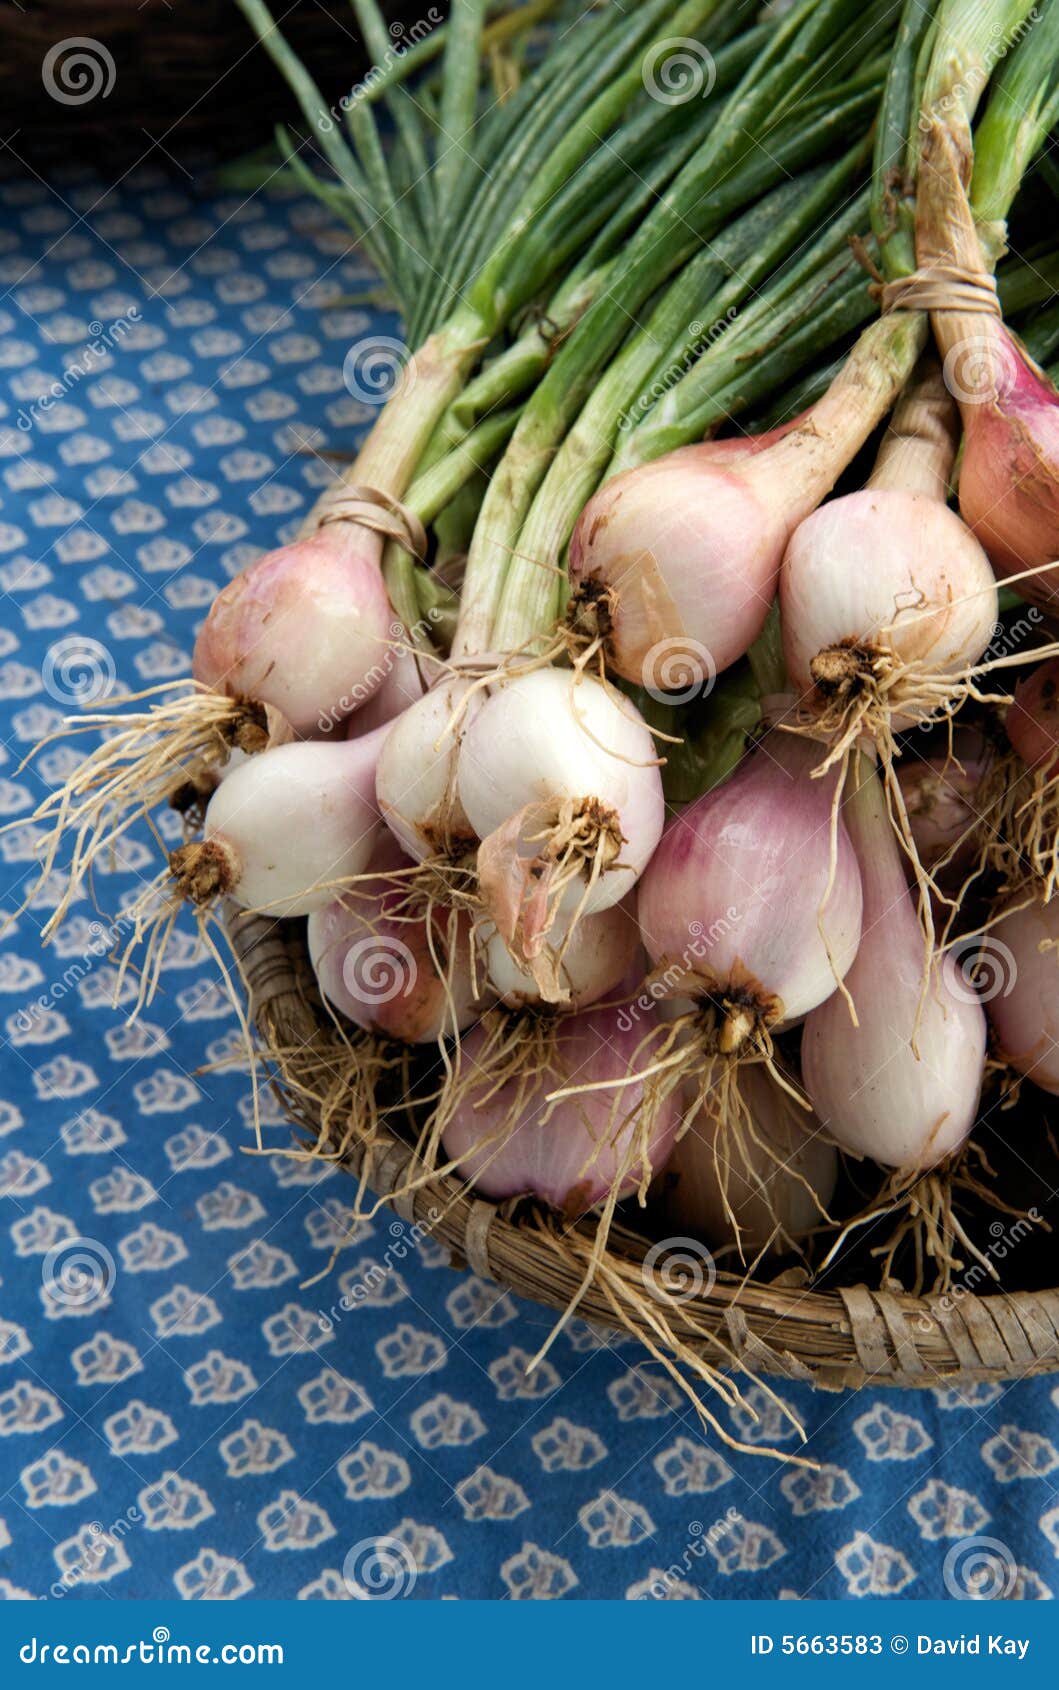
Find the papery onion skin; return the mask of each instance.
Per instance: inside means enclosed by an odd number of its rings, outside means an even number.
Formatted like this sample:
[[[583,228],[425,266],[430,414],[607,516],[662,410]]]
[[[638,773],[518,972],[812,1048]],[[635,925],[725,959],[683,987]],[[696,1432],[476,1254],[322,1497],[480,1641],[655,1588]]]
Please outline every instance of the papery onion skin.
[[[1005,719],[1007,737],[1028,768],[1039,769],[1050,777],[1059,771],[1059,659],[1053,659],[1041,664],[1019,681]]]
[[[458,764],[458,789],[463,811],[480,839],[493,835],[528,805],[592,802],[615,821],[621,835],[619,862],[601,873],[585,899],[584,914],[607,908],[626,897],[650,859],[663,830],[664,804],[657,754],[648,729],[630,701],[594,679],[555,668],[544,668],[514,677],[498,685],[467,726]],[[579,881],[568,886],[561,907],[566,914],[578,909],[585,889]],[[537,848],[527,843],[526,854],[533,856]]]
[[[381,821],[375,802],[375,769],[385,729],[361,740],[294,743],[271,748],[247,760],[220,784],[207,804],[203,846],[231,855],[232,883],[216,888],[244,908],[264,910],[276,917],[304,916],[334,900],[336,881],[363,873],[375,848]]]
[[[308,923],[308,951],[324,999],[360,1028],[410,1044],[429,1043],[469,1027],[482,1013],[471,962],[473,938],[468,918],[440,911],[433,917],[433,939],[425,919],[409,918],[407,876],[392,872],[410,866],[393,847],[389,855],[376,849],[369,870],[375,878],[310,915]],[[446,980],[438,973],[435,956],[447,971]]]
[[[638,908],[642,939],[655,968],[672,972],[672,991],[698,997],[746,997],[770,1025],[799,1018],[832,994],[856,956],[861,930],[861,884],[856,858],[842,819],[838,821],[834,878],[831,884],[829,831],[834,781],[812,778],[820,748],[778,730],[726,782],[699,799],[670,824],[638,890]],[[821,935],[821,924],[830,942],[831,957]]]
[[[820,507],[799,525],[787,548],[780,580],[781,623],[788,674],[794,690],[811,698],[818,688],[812,665],[818,654],[845,647],[888,654],[902,667],[913,665],[929,675],[959,676],[976,663],[990,642],[998,615],[995,580],[985,551],[958,516],[934,498],[893,488],[865,488]],[[894,710],[890,723],[899,732],[918,718]]]
[[[584,1093],[547,1106],[547,1094],[566,1085],[625,1080],[631,1071],[646,1027],[623,1030],[611,1008],[594,1008],[575,1015],[556,1018],[549,1070],[535,1083],[513,1126],[507,1120],[517,1101],[518,1081],[510,1081],[493,1094],[484,1078],[481,1095],[469,1094],[444,1133],[444,1150],[481,1194],[494,1199],[536,1196],[571,1219],[606,1199],[621,1174],[620,1195],[632,1195],[644,1174],[633,1116],[643,1098],[640,1084]],[[660,1104],[653,1118],[648,1154],[649,1166],[657,1171],[669,1155],[679,1123],[677,1104],[671,1096]],[[480,1058],[487,1034],[478,1028],[464,1039],[462,1051],[470,1065]]]
[[[377,796],[382,816],[403,850],[417,862],[438,856],[457,856],[478,839],[459,802],[456,773],[462,730],[465,683],[451,681],[435,687],[392,722],[378,761]],[[470,716],[475,708],[473,700],[465,715]]]
[[[333,731],[384,680],[386,659],[396,624],[377,563],[377,542],[362,527],[330,522],[310,537],[264,555],[233,580],[215,599],[194,646],[192,670],[195,680],[219,693],[275,706],[298,733],[309,736]]]
[[[1046,903],[1035,901],[1002,917],[982,939],[983,970],[987,970],[987,1011],[994,1030],[998,1056],[1048,1094],[1059,1094],[1059,898]]]
[[[764,1068],[748,1067],[741,1077],[743,1098],[766,1149],[743,1133],[737,1158],[725,1153],[725,1122],[700,1112],[677,1143],[659,1182],[668,1221],[675,1227],[704,1236],[715,1245],[738,1243],[745,1260],[771,1245],[781,1251],[822,1223],[837,1180],[838,1154],[815,1120],[784,1094]],[[733,1210],[739,1233],[737,1241],[728,1208]],[[718,1170],[718,1158],[728,1187],[724,1192]]]
[[[817,1007],[807,1018],[802,1034],[801,1063],[804,1086],[826,1131],[845,1149],[893,1168],[911,1171],[928,1170],[963,1145],[975,1121],[985,1053],[986,1019],[973,987],[948,953],[933,962],[923,1001],[925,944],[879,782],[873,774],[845,804],[845,813],[860,864],[864,894],[863,931],[858,954],[843,983],[855,1006],[859,1025],[854,1027],[846,1001],[838,996]]]
[[[585,1008],[616,990],[640,953],[640,939],[633,897],[582,919],[567,939],[568,923],[559,918],[546,937],[545,944],[555,952],[563,947],[559,975],[564,992],[563,1007],[567,1012]],[[500,936],[494,931],[485,941],[485,967],[491,984],[506,1008],[524,1009],[542,1006],[545,1001],[533,977],[514,960]]]

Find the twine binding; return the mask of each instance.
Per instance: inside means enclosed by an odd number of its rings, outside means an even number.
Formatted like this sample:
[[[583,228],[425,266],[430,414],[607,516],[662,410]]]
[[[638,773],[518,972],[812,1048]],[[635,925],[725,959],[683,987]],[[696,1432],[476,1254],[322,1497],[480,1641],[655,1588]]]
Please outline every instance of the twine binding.
[[[720,1350],[749,1371],[808,1382],[824,1390],[873,1385],[935,1387],[1059,1372],[1059,1291],[920,1297],[853,1286],[830,1292],[719,1275],[709,1294],[667,1299],[662,1310],[673,1341],[666,1346],[674,1361],[718,1363]],[[434,1177],[406,1195],[400,1212],[450,1248],[454,1260],[530,1299],[562,1311],[581,1286],[594,1229],[590,1217],[568,1233],[531,1205],[493,1205],[453,1176]],[[301,1068],[333,1031],[307,964],[302,924],[227,914],[230,940],[237,954],[264,1057],[272,1063],[275,1087],[314,1152],[328,1154],[326,1135],[299,1085]],[[650,1242],[617,1223],[609,1235],[604,1282],[592,1281],[579,1304],[578,1316],[594,1325],[623,1331],[659,1349],[657,1292],[644,1268]],[[384,1197],[404,1179],[415,1152],[385,1121],[380,1121],[371,1145],[352,1139],[343,1163],[357,1175],[366,1167],[373,1192]]]
[[[383,490],[359,483],[342,483],[339,489],[326,495],[319,501],[313,514],[313,526],[317,529],[334,522],[352,522],[394,541],[421,562],[425,561],[428,548],[426,531],[420,518],[397,498]]]
[[[908,276],[877,284],[872,291],[877,294],[883,316],[894,310],[918,311],[930,313],[953,312],[993,315],[998,318],[1002,316],[994,277],[985,271],[971,272],[955,264],[936,262],[919,268]]]

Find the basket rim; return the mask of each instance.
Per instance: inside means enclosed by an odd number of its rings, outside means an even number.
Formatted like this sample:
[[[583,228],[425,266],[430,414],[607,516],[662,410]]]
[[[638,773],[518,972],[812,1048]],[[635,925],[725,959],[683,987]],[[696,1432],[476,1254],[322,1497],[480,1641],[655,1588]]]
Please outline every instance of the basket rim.
[[[941,1389],[1059,1372],[1059,1290],[977,1293],[964,1287],[935,1296],[883,1291],[859,1284],[827,1291],[718,1274],[714,1283],[682,1299],[659,1294],[645,1267],[653,1242],[616,1223],[607,1242],[605,1283],[588,1285],[577,1306],[580,1320],[636,1336],[672,1371],[667,1354],[691,1352],[712,1369],[737,1368],[834,1390],[869,1385]],[[413,1148],[381,1122],[371,1148],[353,1143],[337,1158],[320,1142],[321,1120],[281,1077],[271,1081],[316,1154],[343,1164],[408,1223],[428,1231],[453,1251],[453,1267],[464,1267],[542,1305],[564,1311],[582,1284],[591,1222],[561,1231],[556,1219],[531,1206],[494,1203],[451,1176],[433,1176],[404,1197],[393,1195],[415,1159]],[[222,919],[247,992],[249,1012],[267,1053],[295,1044],[300,1050],[335,1041],[336,1025],[321,1003],[309,963],[302,922],[279,921],[226,906]]]

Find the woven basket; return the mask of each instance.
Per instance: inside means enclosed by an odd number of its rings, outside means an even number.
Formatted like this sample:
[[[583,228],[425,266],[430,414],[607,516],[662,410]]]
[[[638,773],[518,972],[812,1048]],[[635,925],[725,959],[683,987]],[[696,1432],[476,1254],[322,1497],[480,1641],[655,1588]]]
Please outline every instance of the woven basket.
[[[861,1284],[829,1293],[720,1276],[710,1293],[662,1303],[645,1291],[648,1240],[617,1226],[610,1233],[605,1265],[578,1304],[578,1315],[588,1322],[634,1334],[687,1390],[687,1373],[701,1363],[703,1377],[735,1366],[755,1375],[776,1375],[833,1390],[870,1384],[918,1387],[998,1381],[1059,1370],[1059,1290],[923,1298],[872,1291]],[[453,1252],[456,1263],[553,1309],[564,1310],[581,1287],[593,1235],[590,1221],[570,1231],[527,1204],[496,1204],[478,1198],[453,1177],[440,1177],[392,1203],[403,1220],[424,1225]],[[229,914],[226,926],[248,990],[250,1013],[266,1049],[302,1052],[306,1072],[336,1047],[334,1026],[321,1007],[300,925]],[[404,1182],[415,1156],[410,1146],[382,1124],[374,1143],[367,1183],[384,1199]],[[314,1147],[321,1138],[320,1124],[294,1086],[278,1084],[288,1108]],[[343,1158],[352,1173],[362,1174],[365,1152],[354,1145]],[[284,1069],[297,1081],[298,1060],[285,1056]]]

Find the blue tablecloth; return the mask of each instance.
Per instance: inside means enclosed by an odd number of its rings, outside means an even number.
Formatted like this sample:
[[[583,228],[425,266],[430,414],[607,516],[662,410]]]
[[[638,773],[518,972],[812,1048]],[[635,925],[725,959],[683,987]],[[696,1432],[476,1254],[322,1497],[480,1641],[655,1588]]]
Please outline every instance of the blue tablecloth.
[[[64,1598],[388,1596],[522,1598],[939,1596],[1009,1586],[1025,1598],[1048,1598],[1059,1584],[1059,1393],[1047,1380],[956,1391],[823,1395],[782,1384],[777,1394],[803,1421],[817,1472],[733,1452],[702,1432],[686,1401],[636,1347],[572,1325],[531,1378],[523,1372],[551,1317],[467,1273],[453,1276],[439,1247],[384,1214],[321,1276],[349,1218],[350,1184],[280,1155],[252,1156],[246,1073],[214,1066],[237,1048],[235,1020],[190,932],[177,937],[160,997],[132,1028],[111,1007],[114,978],[95,908],[81,902],[44,953],[37,932],[58,894],[52,885],[4,936],[0,965],[0,1595]],[[86,175],[0,182],[0,702],[0,813],[16,823],[82,753],[78,741],[59,741],[23,772],[22,756],[97,683],[137,690],[186,673],[195,627],[219,585],[295,525],[330,470],[306,446],[347,448],[374,412],[342,379],[348,349],[398,326],[351,303],[367,276],[316,204],[295,194],[200,199],[185,174],[141,167],[109,191]],[[96,900],[109,914],[157,867],[157,848],[140,832],[97,875]],[[718,1412],[740,1439],[796,1451],[797,1434],[760,1387],[747,1389],[750,1412]],[[34,873],[34,830],[18,825],[0,837],[6,909],[16,908]],[[66,1301],[54,1288],[79,1258],[95,1294]],[[279,1112],[265,1103],[270,1143],[284,1143]],[[371,1288],[345,1312],[336,1307],[351,1284]]]

